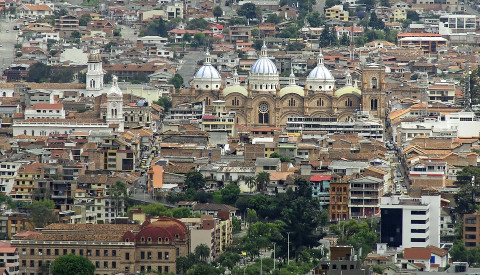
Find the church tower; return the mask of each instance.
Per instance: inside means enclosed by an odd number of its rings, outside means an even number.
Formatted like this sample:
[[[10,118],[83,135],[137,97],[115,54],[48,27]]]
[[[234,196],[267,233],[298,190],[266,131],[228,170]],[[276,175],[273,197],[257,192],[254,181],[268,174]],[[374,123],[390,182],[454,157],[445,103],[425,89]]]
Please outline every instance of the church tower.
[[[115,76],[113,76],[113,83],[107,95],[107,108],[106,121],[111,127],[113,126],[114,131],[121,132],[125,131],[124,130],[123,107],[123,96],[122,92],[118,86],[118,78]]]
[[[100,53],[99,47],[92,47],[88,56],[88,66],[86,76],[86,86],[87,96],[96,96],[100,95],[100,92],[104,87],[103,79],[104,75]]]
[[[362,69],[362,83],[361,87],[362,95],[362,111],[368,111],[372,115],[383,120],[386,116],[386,91],[385,68],[377,64],[370,64],[363,68]]]

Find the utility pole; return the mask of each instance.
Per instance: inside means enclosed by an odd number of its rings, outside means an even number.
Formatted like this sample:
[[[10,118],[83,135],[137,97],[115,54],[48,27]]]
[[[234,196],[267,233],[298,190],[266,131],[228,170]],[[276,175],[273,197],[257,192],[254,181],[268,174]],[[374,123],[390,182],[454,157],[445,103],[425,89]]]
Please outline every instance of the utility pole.
[[[287,232],[287,260],[288,258],[287,263],[287,265],[289,265],[290,259],[290,239],[289,241],[290,232]]]
[[[272,244],[274,244],[273,253],[273,270],[275,270],[275,264],[276,260],[275,251],[275,243]]]

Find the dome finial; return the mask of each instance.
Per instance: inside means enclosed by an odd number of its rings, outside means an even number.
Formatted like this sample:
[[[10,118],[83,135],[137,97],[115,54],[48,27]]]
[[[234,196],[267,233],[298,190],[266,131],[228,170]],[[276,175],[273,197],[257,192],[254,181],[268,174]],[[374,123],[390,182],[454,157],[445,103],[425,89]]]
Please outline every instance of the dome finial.
[[[239,78],[236,67],[234,70],[233,77],[233,84],[235,85],[239,85]]]
[[[317,58],[317,66],[325,65],[324,64],[324,55],[323,57],[322,49],[320,49],[320,52]]]
[[[289,77],[289,84],[292,85],[296,85],[295,80],[295,76],[293,72],[293,69],[291,69],[291,73]]]
[[[265,41],[263,41],[263,45],[261,49],[261,56],[263,57],[267,57],[267,47]]]

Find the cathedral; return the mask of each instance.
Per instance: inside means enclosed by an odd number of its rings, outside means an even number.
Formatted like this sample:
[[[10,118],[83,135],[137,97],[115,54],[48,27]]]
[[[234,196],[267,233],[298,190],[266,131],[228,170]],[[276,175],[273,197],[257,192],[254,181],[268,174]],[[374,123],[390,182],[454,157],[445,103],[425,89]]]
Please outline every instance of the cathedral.
[[[263,46],[259,57],[254,63],[250,69],[246,86],[241,85],[236,69],[233,74],[233,84],[225,86],[218,71],[211,63],[211,58],[208,51],[203,65],[195,74],[189,89],[184,89],[172,95],[173,105],[189,102],[204,102],[207,110],[212,110],[214,100],[221,100],[225,101],[227,111],[234,111],[236,115],[236,123],[252,127],[265,126],[280,127],[285,126],[288,117],[302,116],[309,117],[335,117],[340,121],[352,120],[357,111],[367,111],[373,116],[381,119],[385,118],[386,103],[385,90],[385,69],[379,65],[373,64],[362,68],[362,79],[360,88],[353,84],[351,75],[347,72],[346,77],[346,85],[342,87],[335,87],[335,79],[332,74],[324,64],[324,58],[321,51],[317,58],[317,64],[307,76],[304,87],[297,85],[295,76],[292,72],[289,77],[289,84],[283,87],[279,86],[279,73],[275,64],[268,56],[266,44]]]

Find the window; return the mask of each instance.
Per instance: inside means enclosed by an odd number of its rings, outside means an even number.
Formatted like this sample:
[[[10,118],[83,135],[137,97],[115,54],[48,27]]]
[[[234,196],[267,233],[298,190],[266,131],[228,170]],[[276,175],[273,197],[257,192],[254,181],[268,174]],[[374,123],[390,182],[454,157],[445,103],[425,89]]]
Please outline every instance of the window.
[[[354,106],[353,105],[353,103],[351,99],[349,97],[345,102],[345,106],[348,107]]]
[[[34,267],[35,265],[35,261],[34,260],[30,260],[30,267]]]
[[[376,77],[372,77],[371,80],[371,87],[372,89],[376,89],[378,85],[378,82]]]
[[[239,106],[239,101],[237,97],[236,96],[233,100],[232,98],[232,105],[235,106]]]
[[[95,255],[96,257],[100,257],[100,250],[96,250]]]
[[[157,252],[157,257],[160,261],[162,258],[162,252]]]
[[[151,252],[147,252],[147,257],[148,259],[152,259],[152,253]]]
[[[125,259],[128,260],[130,259],[129,254],[130,253],[125,253]]]
[[[54,255],[58,256],[59,254],[59,249],[55,249],[54,251]]]
[[[63,249],[63,255],[67,255],[68,254],[67,249]]]
[[[104,268],[108,268],[108,261],[104,261]]]
[[[376,99],[371,99],[371,105],[370,109],[373,110],[377,110],[378,108],[378,100]]]
[[[165,259],[168,260],[169,258],[169,252],[165,252]]]
[[[141,259],[145,259],[145,253],[143,250],[141,253]]]
[[[323,107],[324,106],[324,102],[323,99],[319,99],[318,101],[317,99],[317,106],[319,107]]]
[[[167,273],[169,272],[169,267],[167,266],[164,267],[164,272]]]
[[[260,124],[268,124],[269,122],[269,107],[268,103],[264,102],[261,102],[258,107],[258,111],[259,121]]]
[[[104,257],[108,257],[108,253],[109,255],[108,251],[109,250],[104,250]]]
[[[294,98],[290,98],[288,102],[288,106],[292,107],[296,106],[296,102]]]
[[[100,263],[101,262],[97,261],[95,263],[96,268],[100,268]]]
[[[112,250],[112,257],[116,257],[117,255],[116,254],[116,250]]]
[[[112,262],[112,268],[115,269],[117,267],[116,262]]]

